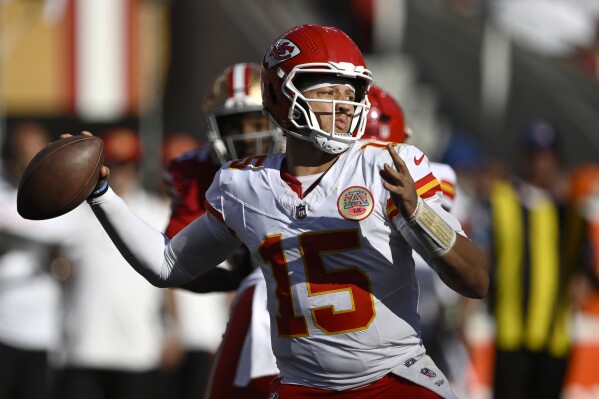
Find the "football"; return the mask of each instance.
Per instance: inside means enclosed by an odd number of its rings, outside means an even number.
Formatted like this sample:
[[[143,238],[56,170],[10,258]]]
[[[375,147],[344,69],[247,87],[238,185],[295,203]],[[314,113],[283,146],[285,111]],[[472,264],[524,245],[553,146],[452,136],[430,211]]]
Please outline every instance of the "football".
[[[76,135],[52,142],[34,156],[26,168],[19,183],[17,198],[17,210],[23,218],[33,220],[42,220],[57,217],[71,211],[82,203],[92,192],[97,183],[101,167],[104,161],[103,148],[103,142],[99,137],[80,135]]]

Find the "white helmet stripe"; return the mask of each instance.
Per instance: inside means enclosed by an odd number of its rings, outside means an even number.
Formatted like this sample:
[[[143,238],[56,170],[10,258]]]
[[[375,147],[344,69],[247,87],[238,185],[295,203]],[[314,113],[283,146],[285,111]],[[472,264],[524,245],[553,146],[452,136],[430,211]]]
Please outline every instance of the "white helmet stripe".
[[[235,64],[232,73],[232,96],[236,98],[243,98],[247,96],[246,89],[248,86],[247,82],[248,70],[247,72],[248,67],[244,62],[239,64]]]

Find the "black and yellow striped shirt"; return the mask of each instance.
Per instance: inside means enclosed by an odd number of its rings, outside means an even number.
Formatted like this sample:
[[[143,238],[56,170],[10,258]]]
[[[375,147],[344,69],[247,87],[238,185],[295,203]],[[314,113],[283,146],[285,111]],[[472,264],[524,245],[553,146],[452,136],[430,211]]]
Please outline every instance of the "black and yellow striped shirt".
[[[565,224],[564,213],[549,196],[535,189],[519,190],[507,182],[497,182],[492,189],[490,199],[491,212],[492,286],[491,305],[496,324],[496,341],[498,349],[509,350],[526,349],[537,352],[547,352],[556,357],[566,357],[570,348],[570,307],[567,294],[567,286],[569,273],[563,258]]]

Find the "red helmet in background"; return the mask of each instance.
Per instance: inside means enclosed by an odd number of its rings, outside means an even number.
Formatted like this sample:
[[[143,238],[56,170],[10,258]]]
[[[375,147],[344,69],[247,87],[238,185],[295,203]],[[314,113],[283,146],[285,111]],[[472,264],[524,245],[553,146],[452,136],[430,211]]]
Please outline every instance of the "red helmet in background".
[[[373,83],[368,93],[368,96],[371,106],[363,138],[367,139],[385,141],[397,143],[404,143],[408,137],[408,129],[406,128],[403,110],[396,100],[388,93]]]
[[[350,144],[360,138],[364,131],[369,104],[366,94],[372,81],[371,72],[366,69],[364,58],[360,50],[347,34],[337,28],[314,25],[301,25],[290,30],[277,39],[267,50],[262,63],[262,102],[265,110],[274,121],[288,134],[306,141],[310,141],[319,149],[330,154],[337,154],[347,150]],[[311,79],[322,78],[325,76],[347,79],[355,88],[355,102],[346,102],[356,108],[349,132],[327,132],[321,129],[316,116],[310,108],[310,100],[303,96],[300,87]]]

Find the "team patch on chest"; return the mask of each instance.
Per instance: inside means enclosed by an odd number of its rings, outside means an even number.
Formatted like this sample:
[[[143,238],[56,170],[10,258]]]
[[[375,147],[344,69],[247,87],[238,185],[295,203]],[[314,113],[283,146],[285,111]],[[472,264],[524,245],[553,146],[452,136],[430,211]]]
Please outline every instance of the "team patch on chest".
[[[374,208],[374,201],[371,192],[363,187],[357,186],[353,186],[344,190],[340,195],[337,202],[339,212],[343,218],[356,221],[362,220],[369,216]]]

